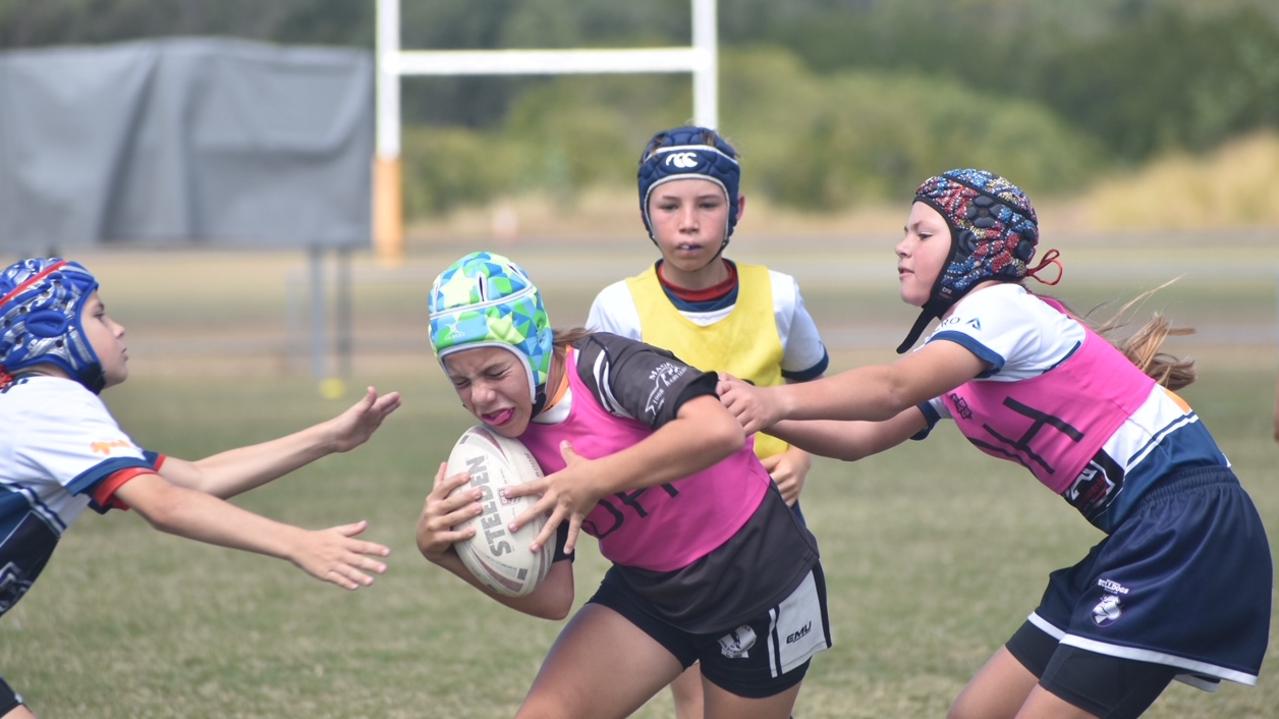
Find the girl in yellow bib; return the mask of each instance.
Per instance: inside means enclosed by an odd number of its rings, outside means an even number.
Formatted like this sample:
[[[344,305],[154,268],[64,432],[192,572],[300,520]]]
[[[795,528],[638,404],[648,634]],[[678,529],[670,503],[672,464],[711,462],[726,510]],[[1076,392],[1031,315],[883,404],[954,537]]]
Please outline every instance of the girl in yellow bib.
[[[639,162],[638,185],[642,221],[662,257],[640,274],[606,286],[594,299],[586,324],[589,329],[609,332],[674,351],[680,359],[702,370],[725,372],[763,387],[821,377],[828,364],[828,355],[814,322],[806,310],[795,278],[760,265],[736,264],[722,255],[745,208],[745,197],[739,193],[740,167],[737,151],[713,129],[685,126],[659,132],[648,142]],[[797,501],[810,465],[808,454],[762,432],[754,436],[755,450],[787,503],[799,513]],[[673,683],[678,719],[701,718],[702,692],[700,672],[695,664]]]

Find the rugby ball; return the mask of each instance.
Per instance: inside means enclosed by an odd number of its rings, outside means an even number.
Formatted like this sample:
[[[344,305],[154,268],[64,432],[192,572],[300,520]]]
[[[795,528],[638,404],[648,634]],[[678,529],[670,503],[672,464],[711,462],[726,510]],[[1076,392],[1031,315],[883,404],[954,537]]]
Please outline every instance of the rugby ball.
[[[537,502],[536,495],[506,499],[499,495],[499,489],[540,478],[543,474],[533,454],[518,440],[507,438],[481,425],[476,425],[466,430],[457,441],[448,457],[447,476],[465,472],[470,474],[469,487],[481,489],[482,513],[456,529],[472,526],[476,532],[471,538],[455,542],[454,548],[468,571],[486,586],[503,595],[515,597],[530,594],[549,572],[555,549],[553,540],[535,553],[528,547],[545,525],[545,517],[536,518],[512,534],[508,525]]]

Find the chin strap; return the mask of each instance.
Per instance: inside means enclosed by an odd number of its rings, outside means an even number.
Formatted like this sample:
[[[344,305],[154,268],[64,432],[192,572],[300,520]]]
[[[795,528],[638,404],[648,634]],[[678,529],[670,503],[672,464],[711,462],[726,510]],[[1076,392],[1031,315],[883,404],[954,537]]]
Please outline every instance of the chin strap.
[[[946,307],[937,307],[938,303],[930,300],[924,307],[905,338],[896,350],[896,354],[903,354],[911,349],[929,323],[935,318],[940,317]]]

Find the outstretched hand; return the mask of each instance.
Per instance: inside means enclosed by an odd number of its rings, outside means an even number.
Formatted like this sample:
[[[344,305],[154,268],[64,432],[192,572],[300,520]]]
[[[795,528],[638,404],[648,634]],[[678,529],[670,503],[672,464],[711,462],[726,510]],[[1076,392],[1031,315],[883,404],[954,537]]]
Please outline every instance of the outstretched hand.
[[[567,464],[564,469],[536,480],[505,488],[502,492],[508,498],[532,495],[541,495],[536,504],[518,517],[511,524],[510,529],[513,533],[540,515],[549,515],[542,529],[529,547],[533,552],[538,551],[549,542],[554,542],[559,525],[566,519],[570,522],[564,552],[570,555],[573,551],[584,519],[593,510],[600,498],[594,491],[590,482],[588,469],[593,462],[582,457],[573,450],[569,442],[565,441],[560,445],[561,455]]]
[[[732,414],[747,433],[751,433],[765,430],[781,419],[781,410],[768,389],[756,387],[731,375],[721,373],[717,385],[717,393],[723,406]]]
[[[373,584],[374,578],[369,574],[383,574],[387,566],[373,557],[386,557],[390,550],[386,546],[355,538],[367,529],[367,521],[360,521],[355,523],[337,526],[322,530],[307,531],[302,534],[302,539],[290,558],[293,563],[316,578],[327,581],[349,590],[353,590]]]
[[[330,420],[328,429],[331,433],[333,450],[337,452],[346,452],[366,442],[379,427],[386,417],[399,408],[401,402],[400,393],[394,392],[379,396],[375,388],[370,386],[363,397],[344,412]]]

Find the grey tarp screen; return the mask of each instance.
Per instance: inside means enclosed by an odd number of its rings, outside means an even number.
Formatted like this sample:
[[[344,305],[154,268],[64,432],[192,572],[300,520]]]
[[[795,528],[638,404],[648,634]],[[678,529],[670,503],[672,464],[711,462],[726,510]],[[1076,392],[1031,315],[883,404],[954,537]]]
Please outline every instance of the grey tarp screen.
[[[235,40],[193,38],[0,52],[0,248],[20,253],[101,245],[269,247],[335,246],[369,242],[370,176],[373,153],[373,65],[369,51],[345,48],[290,48]]]

